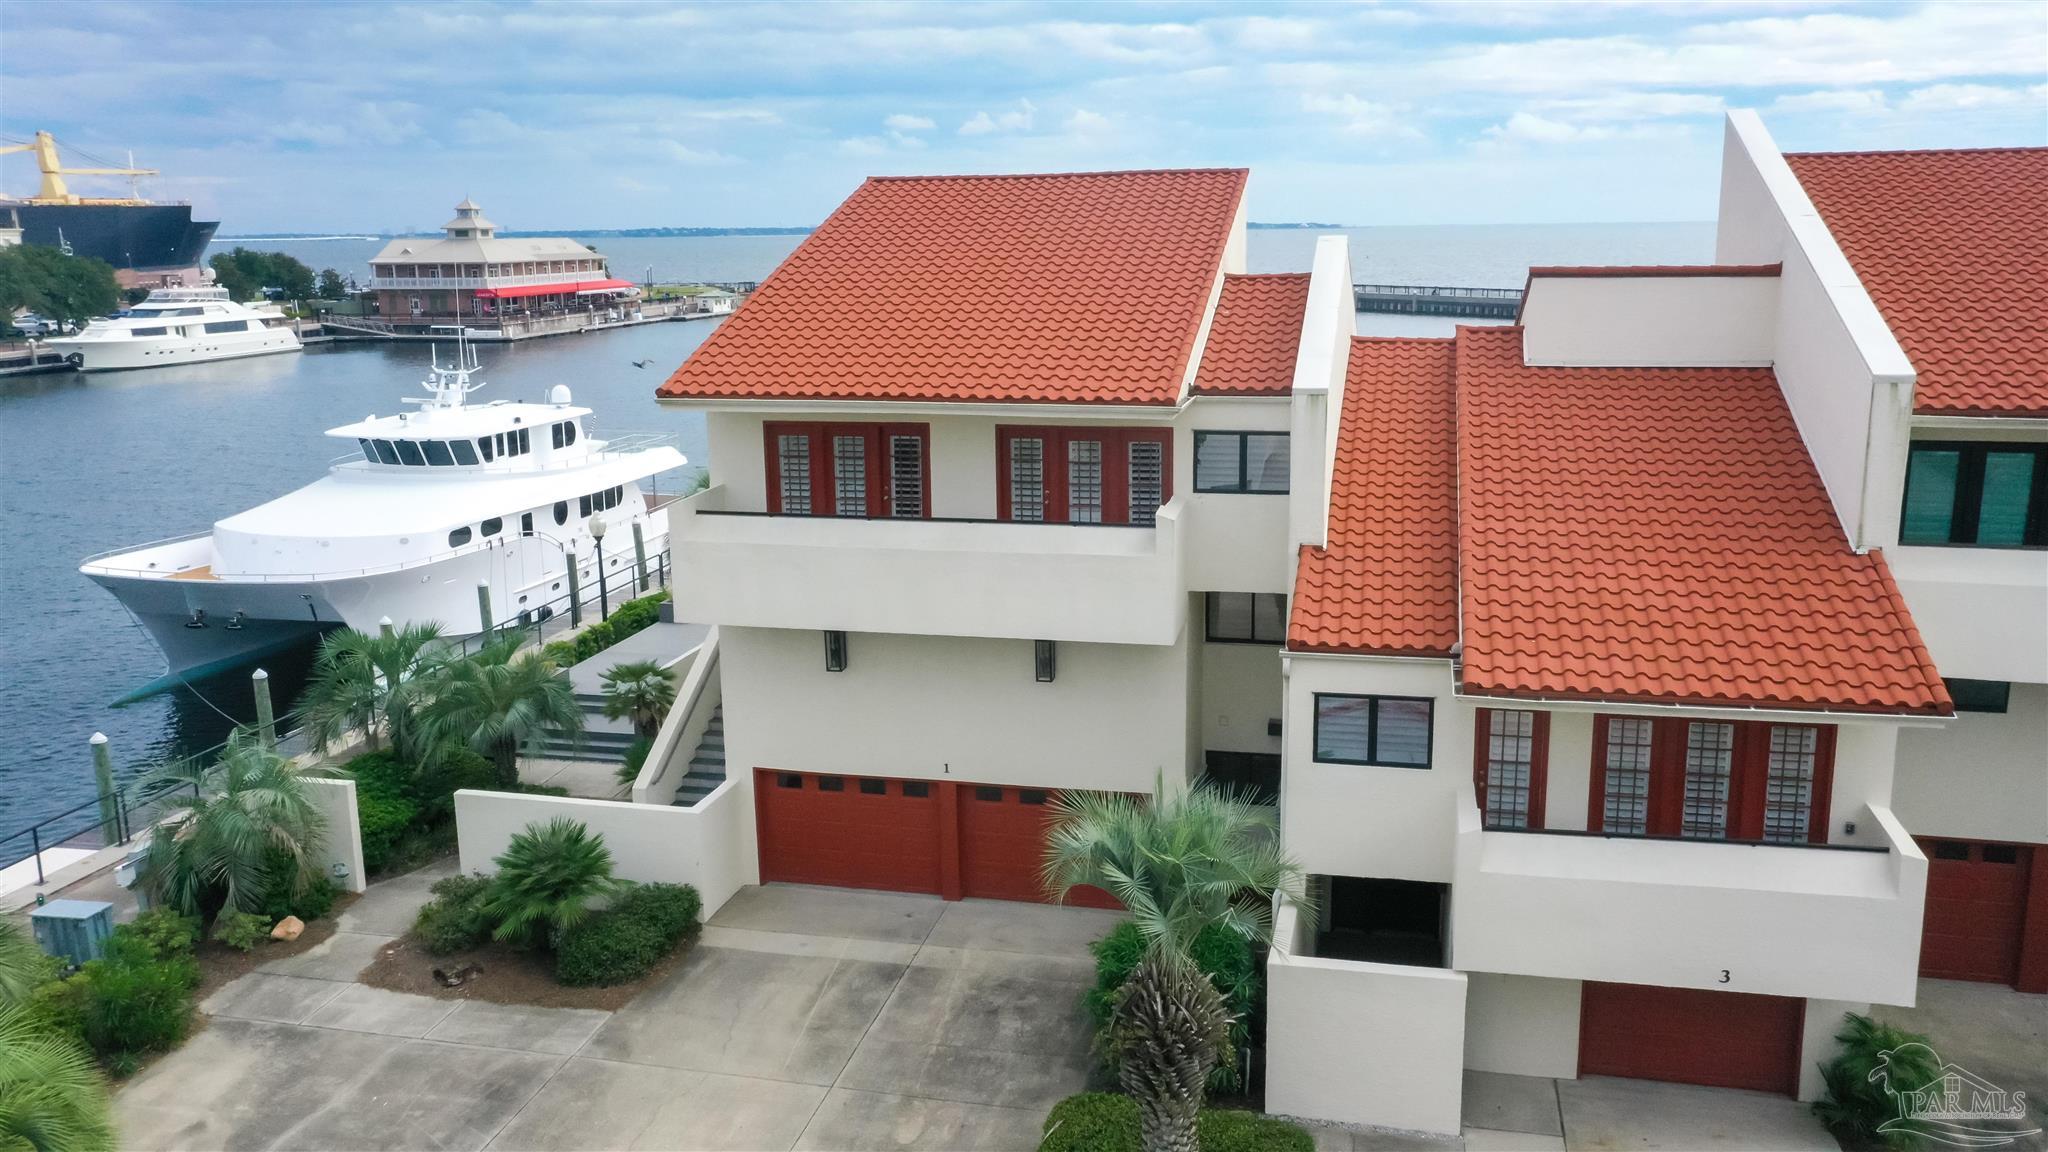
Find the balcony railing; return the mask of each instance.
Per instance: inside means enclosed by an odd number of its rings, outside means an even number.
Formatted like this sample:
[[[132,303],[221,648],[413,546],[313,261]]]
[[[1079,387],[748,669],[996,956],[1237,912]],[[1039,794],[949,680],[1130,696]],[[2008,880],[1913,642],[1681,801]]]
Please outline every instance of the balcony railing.
[[[1840,1000],[1911,1004],[1915,993],[1927,862],[1889,809],[1867,806],[1857,820],[1877,835],[1869,845],[1768,844],[1484,829],[1469,780],[1458,797],[1451,963],[1461,970],[1714,989]]]
[[[492,288],[555,284],[572,285],[579,282],[605,278],[609,273],[601,271],[585,271],[524,275],[421,277],[371,277],[370,290],[434,290]]]
[[[882,519],[782,516],[726,508],[727,490],[720,485],[670,507],[670,537],[687,542],[679,547],[677,616],[741,626],[1165,645],[1179,637],[1186,611],[1180,547],[1180,501],[1162,507],[1153,526],[1037,524],[961,519]]]

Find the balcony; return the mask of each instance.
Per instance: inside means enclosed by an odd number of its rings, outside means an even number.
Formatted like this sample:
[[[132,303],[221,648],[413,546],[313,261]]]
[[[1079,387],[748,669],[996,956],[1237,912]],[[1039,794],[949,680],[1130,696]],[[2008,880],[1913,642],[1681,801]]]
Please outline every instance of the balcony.
[[[524,275],[421,277],[371,277],[369,289],[398,291],[498,288],[531,285],[572,284],[587,280],[604,278],[608,273],[602,271],[566,272]]]
[[[1159,510],[1156,526],[1099,526],[926,519],[865,519],[786,516],[727,509],[727,490],[719,485],[670,507],[670,530],[676,562],[675,596],[677,617],[731,626],[1158,645],[1174,644],[1184,624],[1186,600],[1180,543],[1182,503],[1178,498]]]
[[[1469,781],[1460,797],[1452,923],[1452,965],[1459,970],[1689,987],[1850,1001],[1911,1005],[1915,996],[1927,862],[1889,809],[1866,807],[1854,820],[1881,839],[1869,846],[1821,846],[1685,841],[1562,832],[1484,831]]]

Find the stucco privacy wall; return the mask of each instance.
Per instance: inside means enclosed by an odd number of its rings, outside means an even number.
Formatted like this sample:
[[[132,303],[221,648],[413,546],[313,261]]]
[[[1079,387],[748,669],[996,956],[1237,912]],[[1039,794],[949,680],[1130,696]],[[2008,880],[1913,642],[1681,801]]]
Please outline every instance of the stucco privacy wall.
[[[1291,590],[1292,566],[1288,544],[1289,494],[1203,493],[1194,490],[1194,433],[1195,429],[1288,432],[1292,418],[1289,399],[1197,397],[1190,401],[1176,426],[1174,461],[1174,492],[1186,498],[1183,550],[1187,558],[1188,587],[1195,590],[1285,593]]]
[[[1299,954],[1306,933],[1291,905],[1283,905],[1275,921],[1275,944],[1267,958],[1267,1029],[1272,1040],[1268,1054],[1266,1108],[1271,1113],[1346,1123],[1445,1134],[1460,1132],[1467,983],[1464,973],[1436,969],[1320,959]]]
[[[1826,1086],[1819,1070],[1837,1055],[1841,1047],[1833,1038],[1843,1025],[1843,1017],[1847,1014],[1869,1014],[1870,1003],[1815,999],[1809,999],[1805,1006],[1800,1053],[1800,1074],[1796,1093],[1799,1100],[1805,1102],[1819,1100]]]
[[[1468,1069],[1507,1074],[1571,1079],[1577,1077],[1582,982],[1575,980],[1476,973],[1468,973],[1464,1061]]]
[[[1158,777],[1183,777],[1189,758],[1187,633],[1169,647],[1058,643],[1056,678],[1048,684],[1034,681],[1033,642],[851,632],[846,671],[826,672],[822,634],[816,631],[721,627],[720,650],[729,775],[760,769],[937,779],[1050,788],[1092,788],[1150,794]]]
[[[1282,738],[1268,735],[1268,721],[1284,717],[1279,648],[1274,645],[1205,642],[1200,644],[1200,713],[1202,749],[1226,752],[1280,754]],[[1204,627],[1199,615],[1205,607],[1198,596],[1191,609],[1190,631]]]
[[[1330,490],[1351,341],[1356,329],[1356,301],[1346,236],[1319,236],[1312,261],[1308,298],[1294,371],[1290,421],[1290,519],[1288,556],[1291,571],[1296,545],[1319,547],[1327,546]]]
[[[1570,366],[1766,366],[1772,362],[1778,295],[1777,277],[1762,275],[1710,276],[1532,276],[1522,314],[1524,359],[1527,364]]]
[[[2048,684],[2013,683],[2006,714],[1961,712],[1944,728],[1910,729],[1900,734],[1895,806],[1901,820],[1916,835],[2048,844]]]
[[[1407,879],[1443,883],[1452,880],[1456,822],[1454,806],[1458,781],[1471,776],[1472,708],[1453,699],[1450,666],[1448,661],[1359,657],[1324,657],[1297,653],[1286,656],[1286,705],[1281,812],[1283,839],[1309,874]],[[1313,760],[1316,693],[1373,694],[1433,698],[1431,767],[1424,769],[1321,763]]]
[[[1755,112],[1730,112],[1725,133],[1715,261],[1725,264],[1782,263],[1773,361],[1780,387],[1852,544],[1858,548],[1885,547],[1896,541],[1914,371],[1874,304]]]
[[[308,797],[319,812],[325,826],[325,833],[314,860],[323,875],[335,880],[346,891],[360,893],[366,890],[367,880],[363,859],[356,784],[353,779],[341,777],[301,777],[308,786]],[[336,864],[346,869],[346,876],[336,877]]]
[[[1938,668],[1947,677],[2048,683],[2048,550],[1899,546],[1885,550],[1892,573]],[[1927,436],[1949,438],[1950,433],[1934,431]]]
[[[495,873],[495,858],[503,854],[512,837],[528,827],[560,817],[579,822],[601,837],[613,856],[614,875],[632,881],[689,884],[698,890],[706,920],[741,886],[755,881],[751,807],[730,780],[692,808],[460,789],[455,796],[460,868],[466,873]]]

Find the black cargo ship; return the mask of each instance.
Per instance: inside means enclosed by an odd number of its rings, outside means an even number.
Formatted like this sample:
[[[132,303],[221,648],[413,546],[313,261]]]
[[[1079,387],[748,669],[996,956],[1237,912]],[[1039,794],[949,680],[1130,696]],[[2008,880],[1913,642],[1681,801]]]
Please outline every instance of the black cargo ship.
[[[98,258],[118,269],[144,271],[182,269],[197,266],[218,225],[218,221],[194,221],[189,204],[44,204],[0,200],[0,216],[11,209],[21,223],[23,243],[66,248],[75,256]]]

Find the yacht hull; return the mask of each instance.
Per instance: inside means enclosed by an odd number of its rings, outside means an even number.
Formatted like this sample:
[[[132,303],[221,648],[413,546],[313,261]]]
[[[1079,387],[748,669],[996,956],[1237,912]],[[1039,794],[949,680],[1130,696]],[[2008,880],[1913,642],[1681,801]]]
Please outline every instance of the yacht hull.
[[[123,370],[205,362],[301,351],[300,341],[290,329],[274,328],[262,332],[199,338],[77,339],[51,340],[45,346],[67,357],[78,370],[89,372]]]

